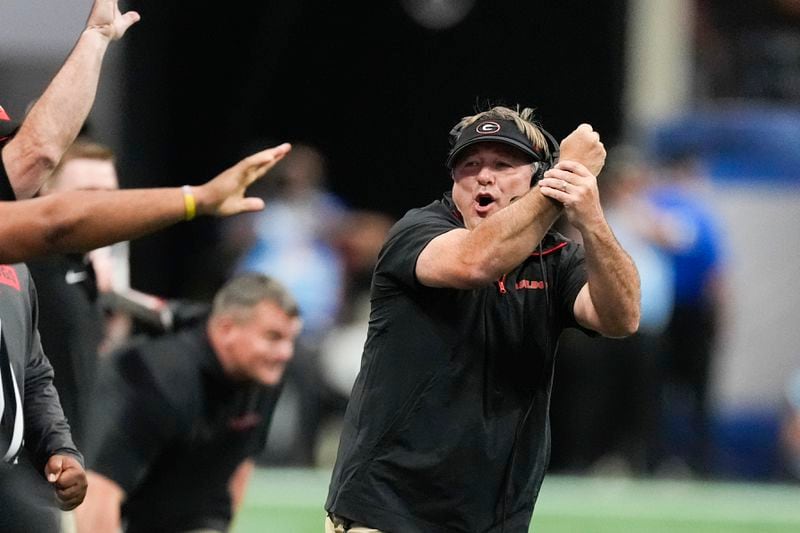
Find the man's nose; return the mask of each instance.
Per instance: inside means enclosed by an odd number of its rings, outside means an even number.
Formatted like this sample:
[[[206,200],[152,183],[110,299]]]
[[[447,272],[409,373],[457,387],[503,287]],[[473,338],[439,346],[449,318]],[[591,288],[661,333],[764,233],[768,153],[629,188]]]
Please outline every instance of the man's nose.
[[[287,362],[293,358],[294,352],[294,342],[288,341],[281,344],[277,351],[277,354],[280,359]]]
[[[494,182],[494,174],[488,166],[483,166],[478,173],[477,178],[478,183],[482,185],[486,185]]]

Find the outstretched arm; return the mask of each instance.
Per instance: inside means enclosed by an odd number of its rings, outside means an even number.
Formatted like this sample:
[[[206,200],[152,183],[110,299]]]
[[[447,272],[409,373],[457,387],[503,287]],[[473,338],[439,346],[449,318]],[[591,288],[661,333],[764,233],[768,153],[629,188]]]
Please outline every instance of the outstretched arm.
[[[2,150],[2,159],[17,198],[30,198],[36,193],[76,137],[85,121],[94,102],[103,59],[110,43],[122,37],[128,28],[139,20],[139,15],[134,10],[121,15],[116,0],[95,0],[85,28],[67,59],[41,96],[32,107],[22,124],[17,134]]]
[[[139,237],[184,220],[187,214],[182,188],[155,188],[112,191],[73,191],[17,202],[0,202],[0,263],[15,263],[50,253],[86,251],[120,241]],[[242,212],[259,210],[264,207],[263,199],[245,197],[246,188],[264,174],[292,149],[288,143],[247,157],[205,184],[192,188],[198,215],[228,216]]]
[[[615,238],[604,216],[600,203],[596,178],[584,165],[571,161],[562,161],[552,170],[548,171],[540,182],[541,193],[561,203],[570,222],[581,233],[586,255],[587,283],[578,294],[574,306],[575,317],[579,324],[609,337],[620,337],[632,334],[638,329],[640,314],[640,285],[636,265]]]

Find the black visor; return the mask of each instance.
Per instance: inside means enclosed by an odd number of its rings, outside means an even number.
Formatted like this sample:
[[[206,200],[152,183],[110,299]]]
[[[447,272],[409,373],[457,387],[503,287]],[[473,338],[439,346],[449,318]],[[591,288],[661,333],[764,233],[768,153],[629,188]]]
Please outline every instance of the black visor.
[[[517,148],[537,161],[543,161],[543,154],[539,151],[535,150],[530,140],[524,132],[520,131],[515,122],[511,120],[483,119],[465,127],[459,132],[446,160],[446,166],[452,169],[459,155],[468,147],[481,142],[499,142]]]

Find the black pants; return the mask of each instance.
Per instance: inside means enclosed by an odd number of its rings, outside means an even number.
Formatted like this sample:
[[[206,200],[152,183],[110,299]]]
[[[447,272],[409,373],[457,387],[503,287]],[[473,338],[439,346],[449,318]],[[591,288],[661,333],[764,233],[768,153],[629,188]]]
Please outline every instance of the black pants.
[[[16,465],[9,465],[5,463],[0,463],[0,518],[0,531],[4,533],[60,533],[60,514],[55,502],[55,495],[52,488],[46,481],[43,476],[37,473],[31,464],[22,461]]]

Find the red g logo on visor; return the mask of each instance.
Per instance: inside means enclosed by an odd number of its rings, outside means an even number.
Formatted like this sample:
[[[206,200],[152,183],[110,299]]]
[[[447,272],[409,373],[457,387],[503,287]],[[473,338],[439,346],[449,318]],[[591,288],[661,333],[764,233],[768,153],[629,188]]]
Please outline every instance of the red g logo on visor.
[[[476,132],[480,134],[489,134],[498,132],[501,129],[499,124],[495,122],[484,122],[476,127]]]

